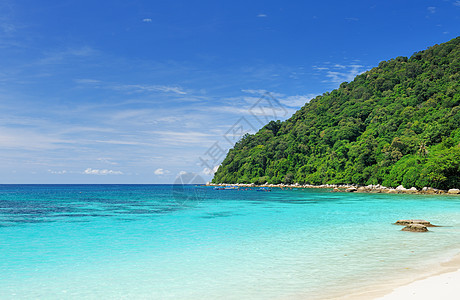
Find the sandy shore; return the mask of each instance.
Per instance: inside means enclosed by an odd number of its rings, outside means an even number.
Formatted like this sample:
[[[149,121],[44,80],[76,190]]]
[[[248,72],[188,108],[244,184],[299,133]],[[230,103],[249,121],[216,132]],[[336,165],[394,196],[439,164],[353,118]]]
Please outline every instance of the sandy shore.
[[[362,289],[355,289],[339,296],[331,296],[321,299],[348,300],[412,300],[410,299],[425,300],[439,299],[446,300],[454,299],[456,300],[460,299],[460,253],[451,259],[434,266],[423,273],[409,278],[378,282],[371,287]]]
[[[395,288],[392,292],[387,294],[382,297],[376,297],[373,299],[385,300],[408,299],[416,299],[420,300],[427,299],[441,299],[445,300],[454,299],[460,299],[460,254],[457,254],[454,258],[446,262],[441,263],[437,269],[433,270],[435,273],[425,278],[420,278],[408,284],[401,286]]]
[[[460,252],[450,260],[445,262],[441,262],[438,266],[428,271],[423,277],[423,274],[417,278],[413,278],[409,281],[391,284],[392,291],[388,287],[361,294],[365,297],[356,297],[356,299],[396,300],[404,299],[406,300],[415,299],[419,300],[430,299],[441,299],[445,300],[456,299],[460,299]],[[350,297],[350,299],[355,299],[355,297]]]
[[[437,299],[450,300],[450,299],[454,300],[460,299],[460,269],[456,271],[445,273],[416,281],[404,286],[395,289],[391,293],[379,298],[375,298],[378,300],[397,300],[402,299],[409,300],[407,299],[428,300]]]

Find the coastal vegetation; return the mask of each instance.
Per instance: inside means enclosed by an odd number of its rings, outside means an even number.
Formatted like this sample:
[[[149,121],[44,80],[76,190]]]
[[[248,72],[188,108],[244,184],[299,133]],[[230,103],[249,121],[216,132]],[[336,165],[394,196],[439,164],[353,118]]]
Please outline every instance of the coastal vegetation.
[[[359,185],[380,184],[390,187],[403,186],[420,188],[427,186],[442,189],[460,187],[460,36],[448,42],[414,54],[409,58],[401,56],[387,61],[380,62],[378,66],[358,76],[351,82],[343,82],[339,88],[312,99],[286,121],[271,121],[253,135],[246,135],[230,150],[213,178],[213,183],[251,183],[262,184],[267,182],[273,184],[355,184]]]

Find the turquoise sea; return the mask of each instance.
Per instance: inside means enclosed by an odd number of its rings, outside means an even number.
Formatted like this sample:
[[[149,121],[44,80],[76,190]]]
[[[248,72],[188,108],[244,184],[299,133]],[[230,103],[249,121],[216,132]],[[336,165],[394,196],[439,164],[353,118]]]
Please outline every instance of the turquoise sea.
[[[270,192],[258,192],[254,189],[214,190],[208,187],[161,185],[0,185],[0,299],[297,299],[326,298],[348,290],[369,288],[379,282],[411,275],[457,253],[460,242],[460,196],[443,196],[333,193],[323,189],[274,189]],[[413,233],[400,231],[401,227],[392,224],[396,219],[422,218],[444,227],[431,228],[429,233]]]

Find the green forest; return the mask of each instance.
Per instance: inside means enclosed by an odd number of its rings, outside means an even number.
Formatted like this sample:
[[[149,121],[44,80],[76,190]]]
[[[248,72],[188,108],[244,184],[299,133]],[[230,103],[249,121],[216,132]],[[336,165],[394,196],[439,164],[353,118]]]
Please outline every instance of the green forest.
[[[214,176],[213,183],[262,183],[337,184],[355,184],[359,185],[380,184],[389,187],[403,186],[421,188],[427,186],[441,189],[460,188],[460,36],[450,41],[413,54],[410,58],[400,56],[390,60],[380,62],[378,66],[358,76],[351,82],[343,82],[339,88],[312,99],[286,121],[271,121],[253,135],[246,134],[229,152]]]

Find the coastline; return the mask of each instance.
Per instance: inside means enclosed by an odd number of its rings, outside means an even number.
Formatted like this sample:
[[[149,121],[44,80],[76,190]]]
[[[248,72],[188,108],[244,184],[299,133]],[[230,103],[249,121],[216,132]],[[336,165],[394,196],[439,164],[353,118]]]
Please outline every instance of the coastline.
[[[460,295],[460,285],[457,284],[460,282],[460,249],[457,249],[456,254],[442,257],[425,268],[421,272],[413,273],[406,277],[401,277],[400,273],[395,273],[395,278],[391,280],[390,276],[380,279],[373,284],[333,291],[326,291],[322,296],[313,299],[322,300],[398,300],[403,299],[412,300],[430,300],[434,299],[453,300],[459,299]],[[310,296],[302,296],[298,295],[292,299],[310,299]]]
[[[394,270],[394,278],[391,278],[393,271],[386,277],[370,285],[366,285],[361,288],[356,288],[328,293],[318,299],[332,299],[341,300],[350,299],[362,300],[366,299],[385,300],[414,299],[420,300],[427,299],[459,299],[460,295],[460,263],[460,248],[446,252],[440,252],[438,258],[424,268],[405,277],[400,274],[398,270]],[[328,189],[334,192],[373,193],[402,194],[437,195],[452,196],[460,196],[456,193],[451,193],[447,190],[438,190],[431,188],[427,188],[420,190],[414,188],[410,189],[401,188],[397,189],[386,188],[379,185],[373,186],[339,185],[306,185],[294,184],[290,185],[280,184],[275,185],[269,184],[260,185],[252,184],[217,184],[207,183],[208,186],[262,187],[288,189],[299,189],[303,188],[324,189]],[[305,299],[302,295],[294,299]]]
[[[334,184],[314,185],[307,184],[301,185],[297,183],[293,184],[255,184],[253,183],[249,184],[235,183],[237,184],[219,183],[217,184],[208,182],[205,186],[224,187],[228,186],[247,187],[256,187],[289,189],[296,188],[330,189],[332,189],[332,192],[369,193],[403,194],[412,194],[435,195],[460,195],[460,189],[454,188],[447,190],[443,190],[430,187],[425,187],[420,190],[414,187],[407,189],[401,185],[395,188],[391,188],[380,185],[370,185],[364,186],[348,184],[338,185]]]
[[[362,300],[366,299],[383,300],[415,299],[419,300],[427,299],[458,299],[460,295],[460,285],[457,284],[460,282],[460,252],[447,261],[442,261],[428,269],[423,273],[404,280],[393,281],[380,284],[366,291],[356,292],[340,297],[331,299],[351,299]]]

